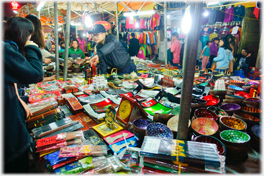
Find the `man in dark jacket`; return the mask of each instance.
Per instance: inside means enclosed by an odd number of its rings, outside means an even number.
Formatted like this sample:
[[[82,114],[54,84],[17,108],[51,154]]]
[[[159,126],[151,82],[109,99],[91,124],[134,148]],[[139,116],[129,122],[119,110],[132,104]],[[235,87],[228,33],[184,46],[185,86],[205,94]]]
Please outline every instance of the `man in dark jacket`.
[[[131,33],[132,39],[129,40],[130,44],[129,43],[129,48],[128,52],[130,56],[137,56],[137,55],[139,51],[139,40],[135,38],[135,33]]]
[[[100,70],[102,75],[107,73],[107,69],[109,66],[112,70],[112,68],[116,68],[119,75],[125,74],[127,73],[129,74],[134,71],[137,72],[136,67],[131,58],[125,49],[122,45],[113,34],[110,34],[106,35],[106,31],[103,25],[97,23],[89,33],[93,35],[93,39],[97,45],[96,47],[97,51],[97,54],[91,58],[90,63],[91,65],[95,65],[99,60]]]
[[[234,58],[235,57],[237,59],[235,63],[234,64],[234,68],[232,69],[236,70],[239,69],[243,69],[244,71],[245,76],[248,77],[249,70],[249,66],[251,61],[250,57],[251,55],[251,53],[249,53],[247,48],[243,48],[240,54],[235,54]]]
[[[29,161],[28,163],[29,147],[32,142],[33,142],[32,138],[27,130],[25,123],[28,111],[25,111],[24,106],[17,95],[16,90],[14,83],[21,84],[28,84],[35,83],[39,82],[43,80],[42,61],[42,56],[40,51],[38,47],[33,45],[27,45],[24,49],[25,53],[25,57],[15,49],[15,47],[8,43],[3,43],[4,51],[4,125],[3,123],[4,131],[4,168],[5,168],[4,172],[25,172],[28,167]]]
[[[126,49],[126,52],[128,50],[126,42],[123,40],[122,34],[119,34],[119,40],[124,48]]]

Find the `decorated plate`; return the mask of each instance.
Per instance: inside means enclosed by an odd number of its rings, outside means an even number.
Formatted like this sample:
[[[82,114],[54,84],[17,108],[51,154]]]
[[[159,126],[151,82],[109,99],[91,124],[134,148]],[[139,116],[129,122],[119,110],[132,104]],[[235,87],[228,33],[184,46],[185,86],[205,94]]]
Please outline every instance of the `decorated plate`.
[[[232,103],[229,104],[229,103],[222,105],[220,108],[226,111],[230,111],[237,110],[241,108],[238,104]]]
[[[146,130],[148,125],[152,123],[150,120],[146,119],[138,119],[133,121],[133,125],[137,127],[138,128],[145,130]]]
[[[222,140],[234,143],[244,143],[249,141],[250,140],[250,136],[247,134],[243,132],[235,130],[224,130],[226,131],[222,131],[220,134],[220,136]]]
[[[234,90],[241,91],[243,91],[243,89],[237,86],[231,85],[228,86],[228,87]]]
[[[198,118],[194,120],[193,120],[191,124],[192,129],[197,133],[201,135],[211,135],[215,134],[218,130],[218,125],[215,121],[208,118]]]
[[[171,130],[166,126],[160,123],[152,123],[147,126],[147,128],[146,132],[147,136],[152,136],[156,137],[169,139],[173,139],[173,134]]]

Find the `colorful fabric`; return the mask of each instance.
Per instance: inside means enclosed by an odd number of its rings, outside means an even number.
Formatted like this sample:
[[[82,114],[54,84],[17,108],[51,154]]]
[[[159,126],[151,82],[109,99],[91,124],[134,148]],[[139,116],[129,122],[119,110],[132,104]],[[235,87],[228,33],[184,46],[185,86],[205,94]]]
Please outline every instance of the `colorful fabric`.
[[[210,54],[210,50],[208,46],[206,45],[203,49],[204,51],[203,56],[208,56],[209,58]]]
[[[218,50],[218,49],[217,45],[213,42],[212,42],[209,47],[210,49],[210,55],[217,56]]]
[[[160,22],[160,18],[161,18],[159,14],[155,13],[151,18],[150,23],[150,27],[154,30],[155,27],[159,26]]]
[[[206,35],[202,37],[201,40],[202,44],[202,48],[204,48],[206,46],[206,42],[209,40],[209,36]]]
[[[209,39],[211,42],[213,38],[218,37],[218,34],[216,33],[212,33],[209,35]]]
[[[225,13],[225,7],[220,7],[215,9],[217,10],[216,14],[216,22],[223,22],[224,21]]]
[[[238,6],[234,8],[234,20],[232,21],[242,21],[243,17],[244,19],[245,13],[245,6],[241,5],[238,5]]]
[[[256,5],[253,12],[253,13],[258,20],[259,17],[259,7],[258,9]]]
[[[130,18],[129,15],[126,19],[126,29],[135,29],[136,20],[134,18]]]

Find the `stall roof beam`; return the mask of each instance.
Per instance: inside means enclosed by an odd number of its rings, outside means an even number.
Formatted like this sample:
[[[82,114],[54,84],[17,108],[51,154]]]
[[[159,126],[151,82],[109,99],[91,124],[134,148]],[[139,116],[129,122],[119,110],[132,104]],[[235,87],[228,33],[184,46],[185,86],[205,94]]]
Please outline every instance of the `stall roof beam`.
[[[115,2],[111,4],[106,7],[104,7],[104,9],[106,9],[114,5],[115,3]],[[103,9],[103,8],[102,8],[102,9]]]
[[[89,6],[88,4],[88,6],[84,5],[82,2],[78,2],[86,8],[92,11],[93,11]]]
[[[121,5],[126,8],[133,12],[135,12],[135,11],[126,5],[122,2],[120,2]]]
[[[140,12],[146,2],[145,0],[144,2],[138,11],[139,12]]]
[[[98,8],[99,11],[104,2],[101,2]]]
[[[116,15],[112,13],[105,9],[101,8],[101,9],[107,13],[111,14],[111,15],[115,16]]]
[[[123,9],[117,14],[119,15],[125,8],[124,6]],[[131,2],[129,0],[129,3],[128,1],[126,5]]]
[[[73,12],[81,17],[82,17],[82,15],[75,11],[76,10],[71,9]]]
[[[97,10],[97,2],[94,2],[94,8],[96,12]]]

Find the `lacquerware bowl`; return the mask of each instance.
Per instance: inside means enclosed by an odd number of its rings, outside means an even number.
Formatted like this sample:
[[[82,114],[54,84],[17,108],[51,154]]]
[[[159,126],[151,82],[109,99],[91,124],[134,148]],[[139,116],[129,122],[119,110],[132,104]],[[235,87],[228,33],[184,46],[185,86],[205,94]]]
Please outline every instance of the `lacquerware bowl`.
[[[191,105],[191,109],[195,109],[203,107],[206,107],[207,101],[202,99],[192,99]]]
[[[234,93],[234,95],[239,96],[241,96],[245,98],[251,98],[252,96],[248,93],[242,91],[238,91]]]
[[[198,108],[200,109],[196,109],[194,113],[194,119],[202,117],[209,118],[215,121],[219,120],[218,119],[218,116],[212,111],[208,109],[202,108]]]
[[[201,135],[196,137],[192,140],[194,141],[206,143],[210,143],[218,145],[217,146],[218,154],[221,155],[225,155],[226,151],[225,145],[218,139],[212,136],[207,136]]]
[[[205,105],[210,106],[215,106],[219,104],[220,100],[220,98],[214,95],[206,95],[208,96],[204,96],[202,99],[207,101],[207,104]]]
[[[228,88],[230,90],[238,91],[242,91],[244,90],[240,87],[232,85],[229,85]]]
[[[248,98],[244,100],[244,103],[247,105],[245,106],[250,106],[258,108],[260,107],[261,99],[257,98]]]
[[[147,136],[152,136],[156,137],[169,139],[173,139],[173,134],[171,130],[166,126],[161,123],[157,122],[159,123],[152,123],[147,126],[146,133]]]
[[[224,104],[221,106],[219,107],[222,109],[226,112],[227,112],[228,115],[231,116],[234,114],[232,113],[238,112],[242,109],[241,108],[238,104],[232,103],[226,103],[228,104]]]
[[[246,122],[245,122],[241,119],[229,116],[224,116],[220,118],[219,122],[219,126],[221,131],[226,130],[235,130],[242,131],[246,132],[247,126]]]
[[[215,135],[219,128],[217,123],[213,120],[208,118],[204,118],[202,117],[203,118],[198,118],[193,120],[191,124],[191,128],[196,135],[204,135],[208,136]]]
[[[228,114],[222,109],[218,108],[214,106],[210,106],[206,108],[209,110],[210,110],[215,113],[218,117],[218,119],[223,116],[228,116]]]

